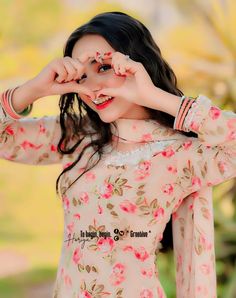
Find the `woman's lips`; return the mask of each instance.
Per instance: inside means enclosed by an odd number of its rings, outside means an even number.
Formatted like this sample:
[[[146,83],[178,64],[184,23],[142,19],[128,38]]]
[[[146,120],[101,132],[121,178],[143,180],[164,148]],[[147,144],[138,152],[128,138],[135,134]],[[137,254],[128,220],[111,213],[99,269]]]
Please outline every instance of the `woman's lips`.
[[[95,106],[97,110],[100,110],[107,108],[106,107],[110,105],[110,103],[112,103],[114,99],[114,97],[113,97],[107,101],[103,103],[98,105],[96,103]]]

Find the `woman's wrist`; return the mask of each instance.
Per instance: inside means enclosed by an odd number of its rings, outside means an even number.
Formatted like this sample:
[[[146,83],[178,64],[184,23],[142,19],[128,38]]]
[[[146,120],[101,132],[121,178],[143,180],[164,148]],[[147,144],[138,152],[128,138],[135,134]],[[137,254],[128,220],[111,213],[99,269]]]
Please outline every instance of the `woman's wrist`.
[[[163,112],[167,113],[175,117],[176,117],[181,101],[181,96],[178,96],[165,91],[155,86],[151,91],[149,94],[148,104],[150,108],[162,111]]]
[[[36,86],[34,84],[33,80],[30,80],[21,85],[17,88],[15,90],[12,97],[12,105],[15,111],[19,113],[21,112],[28,107],[28,106],[41,97],[40,92]]]

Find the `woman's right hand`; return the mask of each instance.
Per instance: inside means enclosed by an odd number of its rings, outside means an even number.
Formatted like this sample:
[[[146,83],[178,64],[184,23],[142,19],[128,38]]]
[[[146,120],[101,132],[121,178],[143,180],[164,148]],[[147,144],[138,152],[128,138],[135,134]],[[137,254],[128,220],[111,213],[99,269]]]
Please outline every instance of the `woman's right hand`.
[[[31,80],[31,85],[35,86],[35,90],[38,94],[37,98],[53,95],[59,95],[67,93],[71,93],[75,92],[78,93],[82,93],[93,98],[94,96],[93,92],[87,88],[75,82],[80,79],[84,73],[85,68],[84,61],[82,62],[78,59],[74,59],[70,57],[64,57],[52,60],[49,64],[45,66],[39,74]],[[87,55],[86,60],[91,57],[91,55]]]

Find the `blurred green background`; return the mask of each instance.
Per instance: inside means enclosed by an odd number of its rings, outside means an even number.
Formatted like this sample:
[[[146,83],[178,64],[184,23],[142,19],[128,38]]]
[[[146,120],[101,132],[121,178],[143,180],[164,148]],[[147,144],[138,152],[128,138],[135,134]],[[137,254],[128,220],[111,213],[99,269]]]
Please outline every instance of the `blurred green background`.
[[[123,11],[141,20],[151,31],[165,58],[174,70],[177,76],[180,89],[186,93],[196,97],[199,93],[208,95],[221,108],[236,111],[236,0],[191,0],[118,0],[103,1],[93,0],[82,1],[78,0],[24,0],[18,1],[0,0],[0,91],[22,83],[36,75],[51,59],[61,56],[64,44],[69,34],[77,27],[99,12],[116,10]],[[7,298],[49,297],[54,282],[61,249],[63,222],[61,203],[56,195],[55,182],[61,170],[60,165],[38,166],[19,164],[0,159],[0,297]],[[214,188],[215,236],[217,263],[218,297],[236,298],[236,180],[232,179]],[[162,254],[158,262],[161,280],[169,298],[175,298],[173,254]],[[58,97],[49,97],[36,101],[31,116],[55,115],[59,113]]]

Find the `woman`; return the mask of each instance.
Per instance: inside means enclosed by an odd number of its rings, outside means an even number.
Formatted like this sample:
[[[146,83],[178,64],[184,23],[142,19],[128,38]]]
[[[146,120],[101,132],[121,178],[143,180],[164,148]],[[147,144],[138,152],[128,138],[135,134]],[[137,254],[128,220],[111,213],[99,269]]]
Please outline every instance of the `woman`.
[[[137,20],[121,12],[110,12],[97,15],[70,35],[64,49],[64,57],[52,61],[35,77],[19,87],[5,91],[1,98],[1,157],[12,161],[37,165],[61,163],[64,169],[56,181],[57,193],[59,188],[65,215],[64,238],[53,298],[91,297],[142,298],[167,297],[160,282],[155,260],[161,247],[165,248],[173,234],[174,253],[176,264],[176,294],[178,298],[207,297],[216,297],[213,215],[212,208],[212,187],[236,176],[236,114],[216,107],[204,94],[194,98],[184,96],[178,88],[175,74],[163,58],[159,49],[147,28]],[[60,115],[28,119],[34,100],[53,94],[60,94]]]

